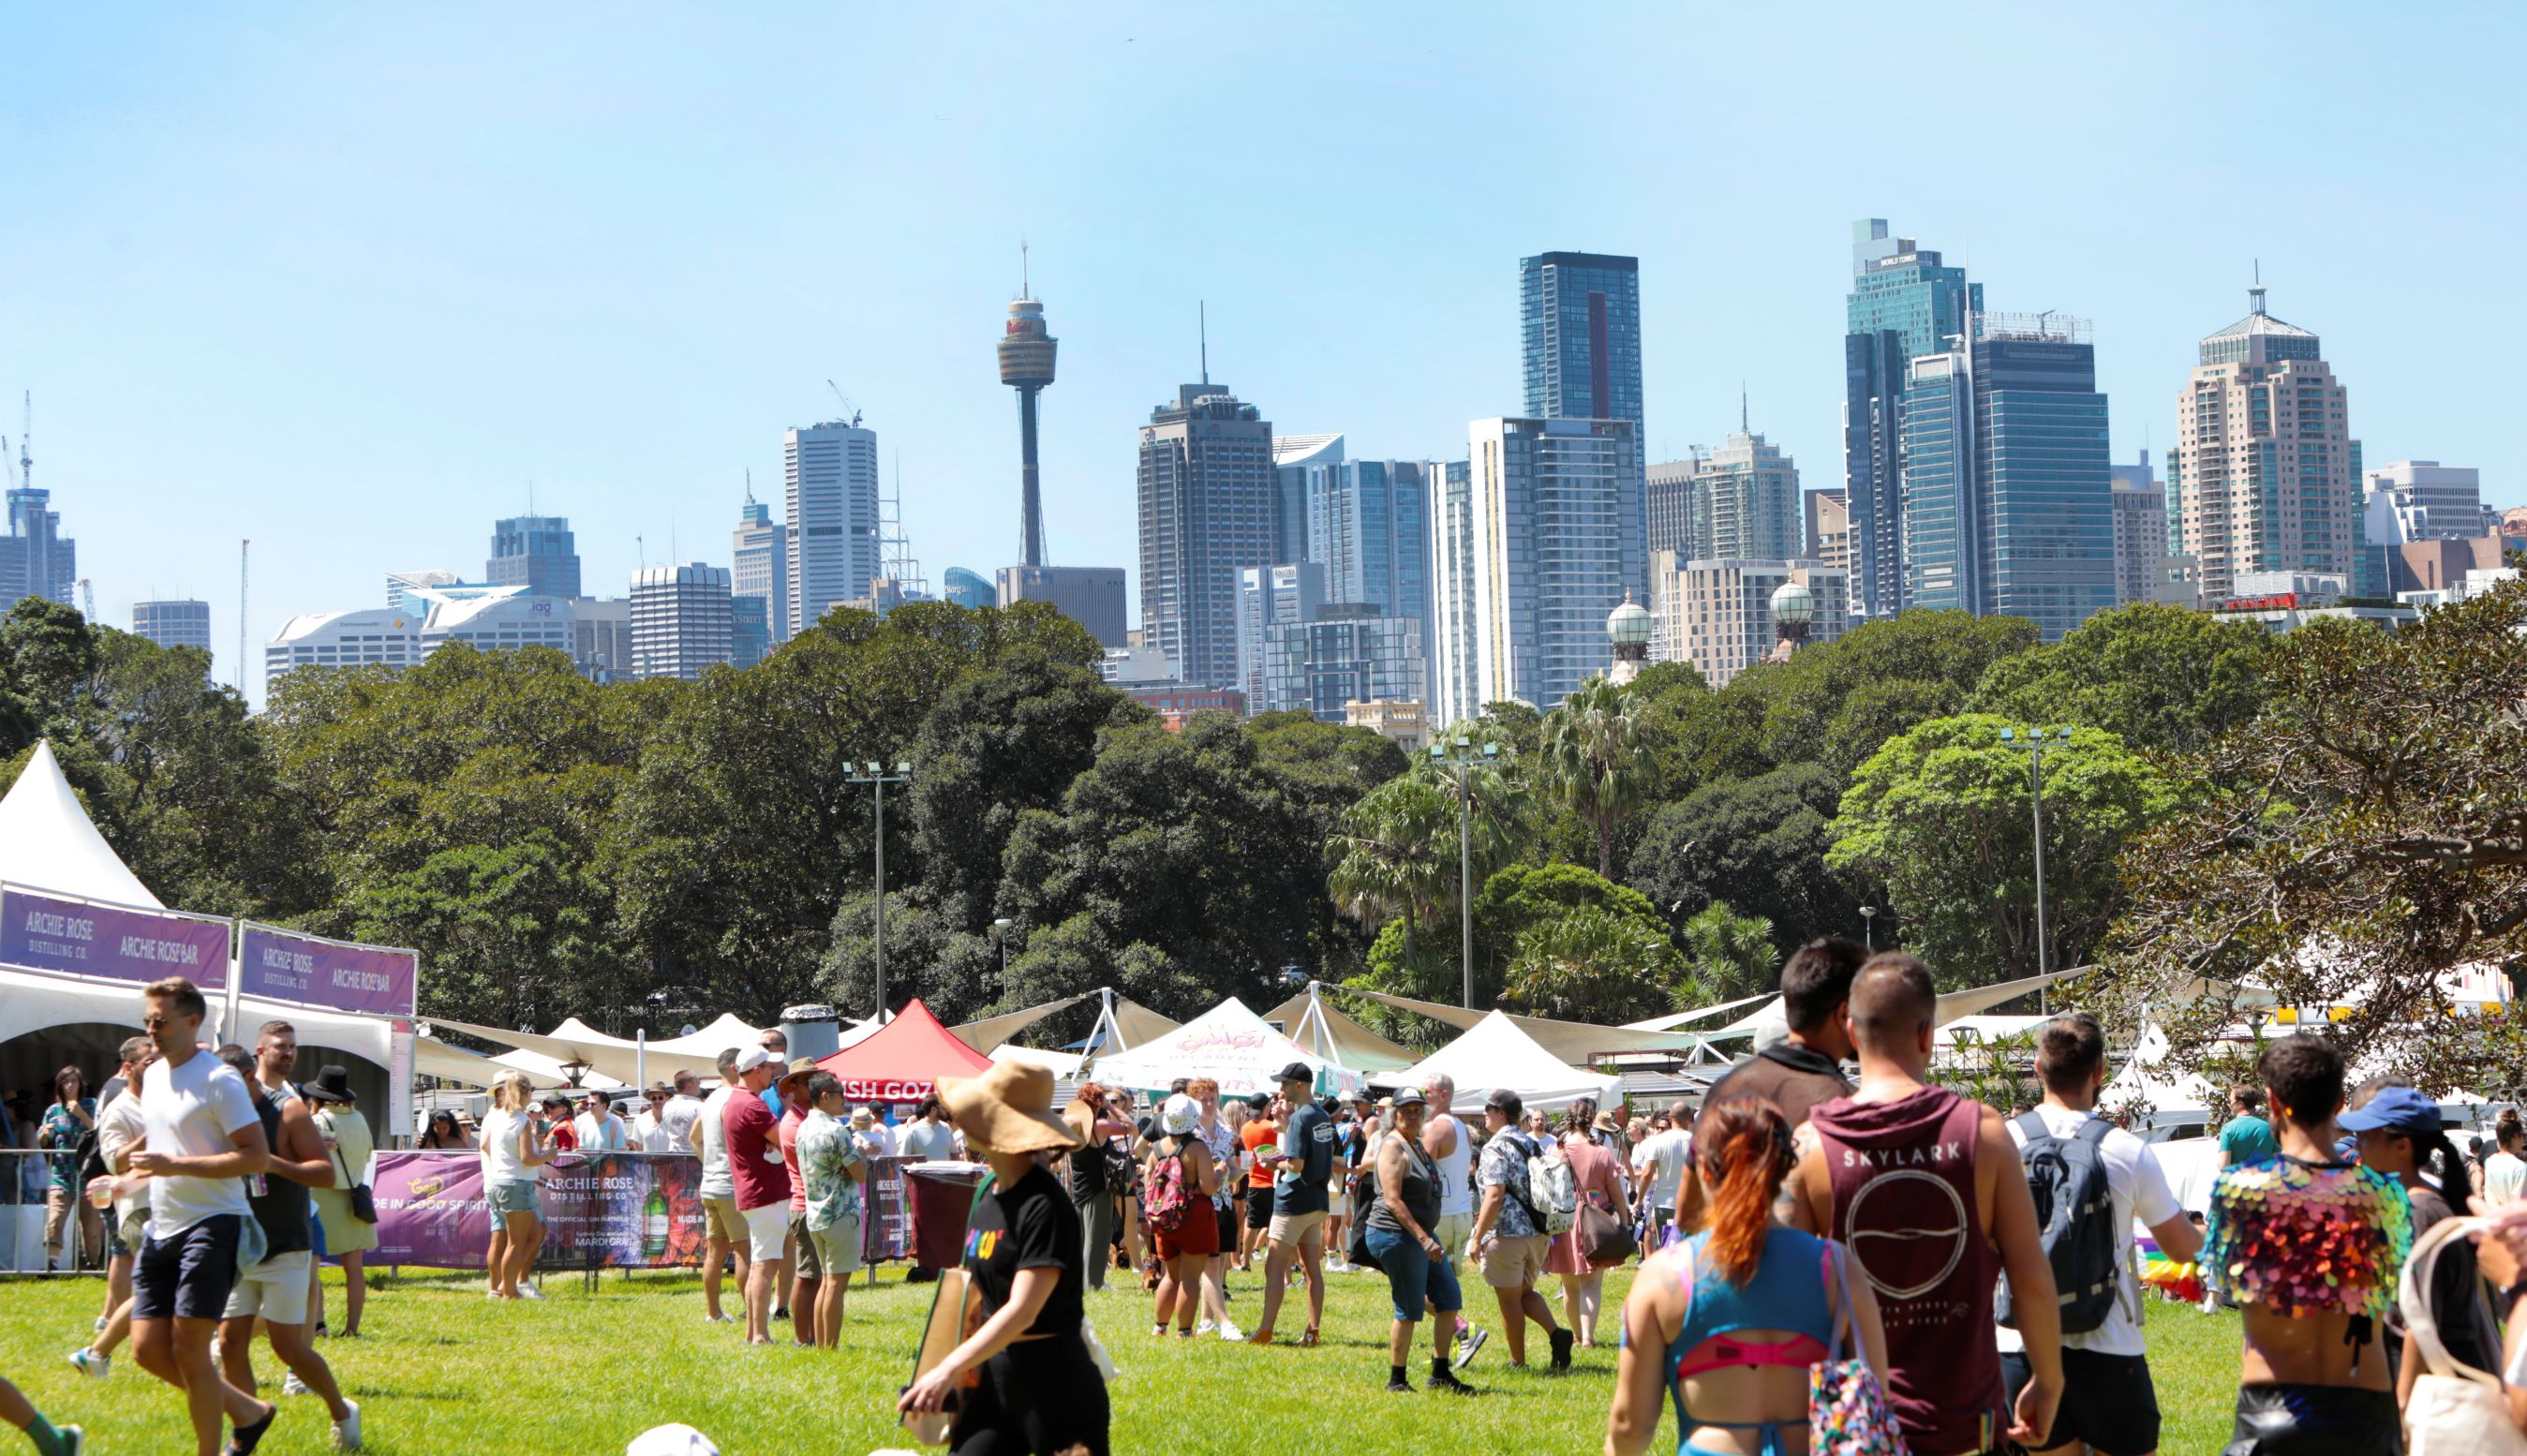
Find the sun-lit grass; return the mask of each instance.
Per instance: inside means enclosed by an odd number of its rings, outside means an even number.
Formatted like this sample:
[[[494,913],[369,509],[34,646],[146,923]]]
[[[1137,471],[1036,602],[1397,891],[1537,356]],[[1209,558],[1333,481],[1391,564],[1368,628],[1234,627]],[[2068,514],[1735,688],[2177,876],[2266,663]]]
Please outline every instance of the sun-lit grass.
[[[704,1430],[731,1456],[850,1456],[910,1444],[891,1414],[931,1291],[888,1268],[876,1289],[854,1286],[844,1350],[744,1349],[731,1326],[704,1325],[695,1275],[604,1275],[592,1296],[579,1275],[547,1276],[544,1304],[492,1306],[467,1277],[415,1274],[372,1291],[363,1338],[320,1343],[350,1396],[364,1406],[369,1450],[398,1456],[603,1456],[650,1426],[680,1420]],[[1112,1390],[1116,1452],[1285,1456],[1289,1453],[1582,1453],[1599,1449],[1611,1388],[1613,1313],[1629,1276],[1620,1272],[1608,1279],[1608,1348],[1578,1352],[1572,1377],[1511,1371],[1497,1337],[1468,1375],[1486,1394],[1473,1400],[1385,1394],[1385,1284],[1377,1274],[1331,1275],[1323,1348],[1232,1348],[1215,1339],[1153,1341],[1145,1296],[1117,1285],[1090,1298],[1090,1313],[1125,1375]],[[190,1452],[189,1434],[176,1396],[122,1358],[106,1383],[84,1379],[62,1357],[83,1339],[102,1287],[92,1281],[0,1281],[0,1370],[56,1419],[84,1423],[95,1456]],[[2154,1304],[2148,1328],[2170,1453],[2214,1451],[2226,1440],[2237,1367],[2237,1319]],[[314,1456],[331,1448],[322,1407],[310,1397],[291,1397],[262,1451],[270,1456]],[[1260,1311],[1260,1275],[1233,1275],[1231,1317],[1251,1326]],[[282,1373],[260,1346],[256,1365],[270,1396]],[[1479,1323],[1498,1329],[1487,1291],[1471,1290]],[[1280,1321],[1285,1336],[1304,1324],[1291,1304]],[[1426,1346],[1412,1371],[1417,1386],[1426,1374]],[[1672,1423],[1652,1449],[1674,1450]],[[337,1273],[328,1311],[340,1317]]]

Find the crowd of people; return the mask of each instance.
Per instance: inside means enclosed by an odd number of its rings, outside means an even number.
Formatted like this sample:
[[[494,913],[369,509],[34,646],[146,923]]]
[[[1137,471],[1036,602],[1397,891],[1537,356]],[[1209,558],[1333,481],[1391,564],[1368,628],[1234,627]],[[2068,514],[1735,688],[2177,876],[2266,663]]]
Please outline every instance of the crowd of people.
[[[1320,1099],[1312,1066],[1294,1062],[1265,1096],[1223,1100],[1216,1080],[1193,1077],[1151,1099],[1088,1082],[1057,1110],[1051,1072],[1015,1062],[939,1084],[911,1123],[893,1129],[774,1032],[722,1056],[708,1096],[689,1074],[649,1088],[636,1117],[537,1096],[522,1074],[501,1076],[478,1130],[435,1118],[428,1136],[477,1155],[491,1215],[488,1296],[533,1300],[540,1174],[565,1150],[690,1150],[702,1163],[704,1319],[729,1325],[722,1267],[734,1267],[745,1340],[834,1347],[861,1254],[862,1183],[879,1157],[983,1162],[961,1267],[972,1308],[899,1401],[906,1417],[936,1420],[957,1454],[1108,1452],[1109,1358],[1088,1324],[1089,1296],[1120,1274],[1151,1296],[1150,1338],[1318,1346],[1329,1274],[1378,1273],[1389,1293],[1386,1390],[1475,1394],[1468,1367],[1495,1336],[1508,1363],[1566,1374],[1617,1325],[1608,1456],[1639,1456],[1672,1407],[1682,1456],[1777,1456],[1805,1449],[1812,1416],[1853,1450],[2143,1454],[2159,1449],[2162,1416],[2145,1346],[2137,1228],[2170,1261],[2201,1264],[2211,1305],[2238,1309],[2243,1330],[2229,1456],[2401,1451],[2428,1342],[2469,1368],[2504,1374],[2509,1416],[2527,1429],[2527,1141],[2513,1110],[2475,1157],[2450,1137],[2435,1101],[2392,1077],[2351,1085],[2335,1045],[2312,1033],[2270,1041],[2223,1127],[2207,1215],[2184,1210],[2152,1146],[2098,1112],[2108,1070],[2103,1028],[2085,1013],[2051,1017],[2037,1038],[2041,1104],[2004,1114],[1930,1079],[1937,993],[1920,960],[1825,939],[1801,948],[1782,969],[1788,1037],[1723,1075],[1702,1098],[1625,1120],[1584,1099],[1549,1116],[1495,1088],[1468,1115],[1445,1076],[1378,1098]],[[376,1241],[358,1183],[372,1141],[339,1066],[294,1083],[295,1032],[268,1022],[253,1049],[200,1045],[201,994],[180,978],[147,988],[145,1026],[97,1099],[66,1076],[53,1105],[104,1170],[70,1170],[61,1223],[94,1214],[109,1274],[106,1307],[74,1365],[105,1379],[120,1346],[183,1396],[199,1453],[251,1453],[283,1409],[259,1394],[251,1344],[259,1331],[298,1391],[324,1405],[337,1449],[359,1448],[362,1419],[319,1350],[323,1252],[344,1260],[347,1337],[363,1317],[357,1255]],[[77,1455],[82,1439],[0,1381],[0,1413],[45,1456]],[[2431,1318],[2411,1326],[2398,1300],[2417,1238],[2480,1212],[2404,1297]],[[1230,1272],[1263,1274],[1252,1332],[1230,1322]],[[1638,1258],[1621,1313],[1601,1311],[1604,1274]],[[1464,1296],[1477,1279],[1494,1298],[1476,1326]],[[1415,1384],[1416,1344],[1427,1324],[1426,1375]]]

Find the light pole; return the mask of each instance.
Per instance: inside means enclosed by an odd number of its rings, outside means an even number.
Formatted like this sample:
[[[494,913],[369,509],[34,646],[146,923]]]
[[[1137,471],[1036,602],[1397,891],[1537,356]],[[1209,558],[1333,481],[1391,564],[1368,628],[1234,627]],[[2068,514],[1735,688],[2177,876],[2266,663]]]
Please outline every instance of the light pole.
[[[1874,955],[1874,920],[1880,911],[1876,907],[1864,905],[1858,909],[1864,920],[1865,948]]]
[[[1006,976],[1007,966],[1006,936],[1015,923],[1012,918],[1003,917],[994,920],[992,926],[994,938],[1000,952],[1001,972],[1004,996],[1010,994]]]
[[[875,827],[875,879],[876,895],[874,907],[875,1015],[882,1024],[886,1014],[885,959],[883,936],[885,882],[884,831],[884,790],[887,785],[909,783],[913,767],[908,761],[899,760],[890,772],[883,763],[869,762],[851,767],[847,775],[850,783],[870,785],[874,792]]]
[[[1474,1006],[1471,933],[1470,771],[1483,764],[1497,765],[1501,754],[1497,743],[1484,743],[1478,747],[1469,738],[1461,737],[1448,745],[1432,744],[1427,752],[1432,762],[1456,768],[1461,807],[1461,951],[1464,1007],[1470,1010]]]
[[[2003,745],[2026,747],[2031,754],[2037,927],[2039,976],[2049,972],[2049,945],[2047,933],[2041,801],[2041,754],[2048,741],[2059,747],[2067,747],[2073,731],[2068,727],[2020,729],[2005,727],[1998,732]]]

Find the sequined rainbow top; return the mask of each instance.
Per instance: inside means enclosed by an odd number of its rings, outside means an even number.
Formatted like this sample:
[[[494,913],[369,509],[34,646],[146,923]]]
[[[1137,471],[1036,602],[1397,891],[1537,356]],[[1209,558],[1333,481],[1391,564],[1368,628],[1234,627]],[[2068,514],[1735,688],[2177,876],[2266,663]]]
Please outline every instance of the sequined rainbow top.
[[[2211,1195],[2207,1245],[2201,1262],[2213,1288],[2237,1301],[2256,1303],[2289,1318],[2334,1313],[2383,1318],[2395,1300],[2399,1273],[2412,1241],[2411,1204],[2399,1184],[2373,1170],[2346,1163],[2309,1163],[2278,1155],[2231,1167],[2219,1172]]]

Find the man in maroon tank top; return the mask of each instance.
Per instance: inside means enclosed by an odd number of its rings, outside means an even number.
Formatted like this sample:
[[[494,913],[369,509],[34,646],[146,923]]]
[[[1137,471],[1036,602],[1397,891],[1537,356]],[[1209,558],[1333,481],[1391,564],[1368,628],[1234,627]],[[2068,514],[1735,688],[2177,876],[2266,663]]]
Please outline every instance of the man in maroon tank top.
[[[2018,1153],[2000,1113],[1927,1082],[1937,998],[1929,968],[1911,955],[1889,951],[1870,960],[1855,978],[1845,1012],[1862,1071],[1856,1093],[1816,1106],[1810,1119],[1816,1140],[1793,1174],[1800,1226],[1843,1242],[1877,1294],[1887,1346],[1889,1402],[1914,1456],[1978,1456],[2013,1440],[2032,1446],[2047,1434],[2063,1385],[2056,1294]],[[2008,1410],[1992,1321],[1993,1285],[2003,1267],[2022,1297],[2015,1306],[2033,1377],[2012,1413]]]

